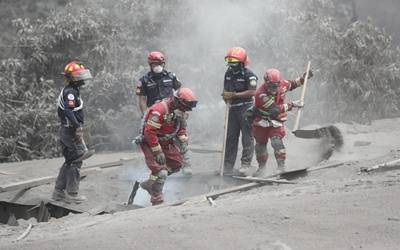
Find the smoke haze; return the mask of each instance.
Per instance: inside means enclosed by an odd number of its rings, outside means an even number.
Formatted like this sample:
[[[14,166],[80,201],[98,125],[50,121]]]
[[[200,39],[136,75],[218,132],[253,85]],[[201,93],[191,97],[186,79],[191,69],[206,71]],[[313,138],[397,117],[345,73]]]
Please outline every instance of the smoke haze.
[[[262,76],[267,67],[275,67],[271,59],[269,48],[263,48],[257,44],[259,36],[268,36],[268,30],[264,30],[267,21],[277,14],[275,8],[279,7],[281,12],[286,7],[284,1],[276,6],[277,1],[231,1],[227,0],[217,1],[207,0],[200,3],[196,1],[181,1],[169,23],[165,24],[165,31],[163,35],[165,44],[159,45],[168,58],[167,65],[168,69],[176,73],[181,79],[184,85],[193,89],[201,101],[189,120],[192,131],[192,138],[196,141],[200,141],[205,138],[212,138],[212,141],[220,142],[222,133],[225,105],[221,97],[223,86],[223,79],[226,68],[224,57],[228,49],[235,46],[245,47],[252,62],[248,67],[259,76],[259,86],[262,82]],[[257,50],[251,48],[257,47]]]

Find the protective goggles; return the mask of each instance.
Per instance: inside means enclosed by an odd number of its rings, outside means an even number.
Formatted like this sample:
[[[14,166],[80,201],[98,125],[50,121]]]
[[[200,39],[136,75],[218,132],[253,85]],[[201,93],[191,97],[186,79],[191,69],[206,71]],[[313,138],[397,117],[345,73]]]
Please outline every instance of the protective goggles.
[[[267,90],[270,92],[277,92],[278,88],[279,88],[280,82],[269,82],[268,85]]]
[[[238,63],[241,61],[239,59],[231,57],[226,57],[225,60],[227,63]]]
[[[178,99],[179,105],[180,103],[182,107],[183,105],[183,109],[186,111],[192,111],[192,109],[196,107],[197,103],[197,101],[183,101]]]
[[[150,62],[150,66],[153,67],[159,65],[164,66],[165,64],[165,62],[153,61],[155,62]]]

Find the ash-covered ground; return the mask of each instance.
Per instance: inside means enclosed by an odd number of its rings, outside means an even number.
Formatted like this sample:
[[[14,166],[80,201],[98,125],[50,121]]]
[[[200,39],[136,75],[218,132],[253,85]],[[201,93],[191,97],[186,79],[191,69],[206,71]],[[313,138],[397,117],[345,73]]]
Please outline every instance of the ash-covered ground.
[[[36,223],[33,218],[28,221],[19,220],[21,226],[15,227],[0,225],[0,249],[130,249],[134,248],[153,249],[356,249],[398,249],[400,228],[399,196],[400,188],[400,170],[394,170],[385,172],[359,173],[360,167],[366,167],[400,158],[400,132],[396,130],[400,119],[377,120],[370,125],[346,124],[337,124],[344,136],[345,145],[341,151],[334,154],[328,162],[344,162],[343,166],[312,172],[305,177],[296,180],[298,184],[265,186],[248,191],[221,196],[212,205],[202,197],[176,206],[163,206],[149,207],[103,215],[93,216],[86,213],[74,214],[58,219],[52,219],[47,223]],[[82,181],[81,192],[89,197],[89,202],[117,203],[122,204],[127,201],[134,179],[146,178],[148,173],[142,158],[115,168],[105,169],[100,173],[88,176]],[[214,178],[210,172],[219,168],[219,154],[193,154],[194,176],[190,179],[178,174],[169,178],[165,187],[168,204],[188,196],[194,196],[231,184]],[[287,142],[289,155],[288,168],[312,165],[318,155],[318,140],[304,141],[289,135]],[[1,170],[18,173],[21,169],[26,176],[18,175],[20,179],[57,172],[59,160],[50,160],[46,163],[37,161],[0,165]],[[45,185],[26,192],[21,201],[37,194],[45,196],[50,194],[54,185]],[[91,159],[90,164],[119,159],[133,154],[112,154]],[[148,206],[148,196],[140,190],[134,202],[142,206]],[[29,235],[21,241],[14,242],[25,230],[29,222],[34,225]],[[271,159],[269,165],[271,172],[276,165]]]

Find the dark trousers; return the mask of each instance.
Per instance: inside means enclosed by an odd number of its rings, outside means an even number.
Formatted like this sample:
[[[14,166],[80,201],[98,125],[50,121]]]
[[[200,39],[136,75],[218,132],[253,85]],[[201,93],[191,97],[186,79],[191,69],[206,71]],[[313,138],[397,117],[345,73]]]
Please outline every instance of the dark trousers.
[[[80,180],[80,169],[82,165],[82,161],[73,162],[73,160],[79,158],[77,157],[81,154],[80,149],[80,145],[76,142],[75,129],[67,127],[60,127],[60,142],[62,150],[62,153],[65,159],[65,161],[59,171],[59,173],[56,181],[55,188],[60,191],[65,191],[69,194],[73,195],[78,193]]]
[[[241,161],[242,165],[250,165],[251,163],[254,151],[254,139],[252,134],[251,125],[245,118],[245,113],[247,109],[251,106],[251,104],[247,104],[241,106],[231,107],[229,111],[229,116],[228,123],[226,144],[225,155],[225,159],[224,166],[225,170],[229,171],[233,169],[237,156],[239,137],[241,131],[242,137],[242,148],[243,146]]]

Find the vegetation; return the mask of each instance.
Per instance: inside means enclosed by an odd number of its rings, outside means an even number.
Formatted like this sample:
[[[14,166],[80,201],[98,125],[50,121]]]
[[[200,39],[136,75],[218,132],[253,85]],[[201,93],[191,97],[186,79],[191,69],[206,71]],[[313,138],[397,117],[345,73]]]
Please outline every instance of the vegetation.
[[[51,9],[38,1],[30,5],[36,15],[25,15],[31,11],[21,7],[23,1],[8,1],[2,11],[8,18],[3,17],[8,28],[0,42],[3,50],[0,67],[0,161],[15,161],[58,156],[57,143],[58,119],[56,115],[55,100],[64,83],[60,74],[65,64],[74,59],[80,60],[91,69],[95,77],[82,91],[85,102],[87,122],[85,127],[88,144],[98,150],[118,150],[131,148],[130,141],[137,130],[140,117],[134,106],[136,100],[133,92],[134,80],[147,70],[146,57],[147,52],[154,49],[166,49],[165,40],[172,37],[184,40],[194,23],[189,20],[194,11],[182,0],[160,2],[135,0],[103,1],[85,0],[87,1],[54,2]],[[311,106],[305,111],[309,120],[317,119],[322,122],[353,121],[362,121],[399,115],[398,102],[400,71],[397,63],[400,58],[399,50],[393,46],[389,36],[369,23],[351,22],[351,11],[338,13],[333,1],[327,0],[298,1],[294,4],[283,4],[279,1],[259,1],[267,15],[258,32],[245,43],[248,51],[269,51],[268,56],[263,62],[284,69],[286,74],[293,76],[308,59],[316,66],[315,91],[306,97]],[[215,82],[206,77],[207,65],[192,59],[190,63],[199,67],[192,69],[186,64],[189,55],[183,53],[177,57],[175,66],[203,84],[194,89],[208,89],[200,94],[203,100],[215,98]],[[222,72],[210,72],[213,78],[221,78]],[[18,9],[18,13],[5,10]],[[198,131],[208,129],[201,127]],[[256,57],[252,60],[262,60]]]
[[[304,15],[299,16],[298,20],[302,27],[301,32],[307,34],[304,44],[299,41],[300,49],[306,52],[318,71],[317,84],[316,95],[308,96],[315,109],[307,110],[315,113],[326,122],[335,122],[339,121],[348,122],[368,122],[372,120],[399,116],[399,103],[397,99],[400,89],[398,85],[400,78],[400,69],[398,63],[400,56],[400,49],[393,46],[390,36],[370,23],[358,21],[352,22],[350,18],[347,25],[342,26],[339,22],[335,22],[330,15]],[[320,3],[325,1],[315,1]]]

